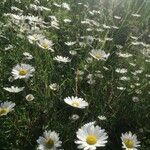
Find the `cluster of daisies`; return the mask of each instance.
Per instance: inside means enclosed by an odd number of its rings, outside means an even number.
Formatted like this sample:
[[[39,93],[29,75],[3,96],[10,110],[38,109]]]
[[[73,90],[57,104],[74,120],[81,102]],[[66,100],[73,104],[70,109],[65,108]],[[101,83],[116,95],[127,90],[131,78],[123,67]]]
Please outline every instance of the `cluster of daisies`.
[[[91,122],[84,125],[80,128],[78,130],[76,133],[77,140],[74,142],[78,145],[77,147],[78,149],[91,150],[96,150],[96,148],[101,147],[105,147],[107,142],[108,142],[108,135],[105,131],[105,129],[103,129],[99,126],[94,124],[97,122]],[[37,141],[38,145],[38,150],[55,150],[59,147],[61,147],[62,141],[61,141],[58,133],[54,131],[48,130],[50,131],[45,131],[42,137],[41,135]],[[122,148],[126,149],[127,150],[137,150],[137,149],[140,145],[140,141],[137,140],[137,136],[136,135],[131,133],[132,132],[128,132],[124,134],[123,133],[121,137],[122,143]],[[81,98],[76,97],[72,96],[73,97],[68,97],[64,99],[65,103],[66,103],[71,106],[76,108],[83,109],[87,107],[88,106],[88,102],[87,102]],[[7,115],[7,113],[13,110],[15,105],[15,103],[9,102],[5,102],[0,104],[0,116]],[[25,70],[21,70],[20,68],[20,71],[26,72]],[[25,73],[22,74],[25,76]],[[20,76],[20,74],[17,75]]]
[[[90,122],[84,125],[80,128],[78,130],[76,133],[77,140],[75,140],[75,142],[78,146],[77,147],[78,149],[89,150],[95,150],[100,147],[105,147],[108,141],[108,136],[104,129],[97,125],[95,125],[95,122]],[[50,131],[45,131],[42,137],[41,135],[37,141],[38,145],[39,144],[37,149],[40,150],[55,150],[62,146],[61,145],[62,141],[60,140],[59,133],[49,130]],[[128,150],[137,150],[137,149],[140,145],[140,141],[137,140],[137,136],[136,135],[131,133],[132,132],[128,132],[126,133],[121,135],[122,144],[122,148]]]

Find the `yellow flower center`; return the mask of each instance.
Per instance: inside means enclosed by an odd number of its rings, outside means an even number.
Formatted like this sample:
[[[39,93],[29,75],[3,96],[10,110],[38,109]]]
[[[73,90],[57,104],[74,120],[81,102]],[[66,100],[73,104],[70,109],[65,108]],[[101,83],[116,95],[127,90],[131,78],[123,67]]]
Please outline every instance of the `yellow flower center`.
[[[25,69],[21,69],[19,72],[19,75],[23,76],[27,74],[28,72],[29,71]]]
[[[50,48],[49,47],[48,43],[43,43],[42,46],[46,49]]]
[[[99,59],[103,56],[100,54],[96,54],[95,57]]]
[[[89,145],[93,145],[96,144],[97,140],[96,136],[92,135],[88,135],[86,139],[86,141]]]
[[[74,102],[73,101],[72,106],[77,107],[81,106],[80,105],[79,102]]]
[[[54,141],[52,139],[48,139],[45,144],[46,148],[52,148],[54,145]]]
[[[127,148],[133,148],[134,147],[134,143],[133,140],[128,139],[127,138],[124,142]]]
[[[9,112],[9,109],[7,108],[0,108],[0,116],[5,115]]]

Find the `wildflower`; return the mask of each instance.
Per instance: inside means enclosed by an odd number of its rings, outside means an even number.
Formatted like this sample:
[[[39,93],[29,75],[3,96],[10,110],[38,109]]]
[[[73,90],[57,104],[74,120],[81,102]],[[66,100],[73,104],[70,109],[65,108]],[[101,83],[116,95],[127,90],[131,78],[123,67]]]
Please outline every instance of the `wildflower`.
[[[131,133],[132,132],[127,133],[127,132],[124,134],[122,134],[121,138],[123,146],[121,147],[127,150],[137,150],[137,147],[141,146],[140,145],[140,141],[137,140],[137,136],[136,135]]]
[[[9,92],[14,93],[18,93],[24,90],[24,87],[19,87],[21,88],[12,86],[10,88],[8,87],[4,87],[3,89]]]
[[[40,34],[31,34],[33,35],[28,35],[27,37],[30,43],[33,44],[35,42],[36,42],[41,39],[45,37],[44,36]]]
[[[69,19],[64,19],[65,24],[66,23],[70,23],[72,21]]]
[[[75,121],[79,119],[79,115],[75,114],[74,114],[69,118],[74,121]]]
[[[57,61],[57,62],[61,62],[66,63],[71,61],[68,57],[58,56],[57,56],[53,59]]]
[[[60,147],[62,142],[59,140],[59,134],[54,131],[48,130],[50,131],[45,131],[43,134],[43,136],[40,136],[38,140],[37,139],[37,143],[40,144],[38,146],[38,150],[55,150],[59,147]]]
[[[70,10],[70,8],[69,4],[65,3],[62,3],[62,8],[65,8],[66,10]]]
[[[123,68],[118,68],[115,70],[117,73],[121,73],[122,74],[127,73],[127,69]]]
[[[100,50],[92,50],[90,53],[90,55],[94,58],[98,60],[106,60],[109,56],[111,54],[108,53],[107,55],[104,51]]]
[[[120,20],[122,18],[119,16],[114,16],[114,18]]]
[[[139,14],[133,13],[135,14],[131,14],[133,17],[137,17],[138,18],[142,16]]]
[[[132,97],[132,101],[135,102],[139,102],[139,98],[137,97]]]
[[[49,85],[50,89],[54,91],[58,90],[59,86],[55,83]]]
[[[44,38],[45,39],[41,38],[43,39],[39,39],[37,43],[39,46],[40,47],[43,49],[51,50],[53,53],[54,51],[52,48],[53,44],[51,40],[48,40]]]
[[[12,74],[14,78],[15,79],[19,79],[32,77],[33,75],[31,74],[35,71],[34,67],[30,66],[32,65],[24,64],[19,64],[21,65],[17,64],[12,70]]]
[[[25,97],[27,101],[31,101],[34,100],[34,96],[31,94],[29,94]]]
[[[23,53],[23,54],[26,58],[27,59],[29,60],[34,58],[33,57],[30,53],[26,52]]]
[[[0,116],[2,116],[7,115],[10,111],[14,110],[15,103],[10,102],[12,101],[9,102],[7,101],[0,104]]]
[[[98,119],[101,120],[105,120],[108,119],[104,116],[98,116]]]
[[[75,44],[77,42],[66,42],[64,43],[68,46],[71,46]]]
[[[65,103],[66,103],[71,106],[74,107],[78,108],[83,109],[88,106],[88,103],[87,102],[82,99],[84,98],[79,98],[76,96],[77,97],[71,96],[73,97],[67,97],[64,99]]]
[[[108,137],[107,134],[104,129],[100,129],[102,128],[98,126],[95,126],[93,122],[91,123],[86,124],[79,129],[78,130],[76,134],[78,139],[74,142],[79,145],[78,148],[79,149],[90,150],[94,150],[98,147],[104,147],[108,141],[107,140]]]

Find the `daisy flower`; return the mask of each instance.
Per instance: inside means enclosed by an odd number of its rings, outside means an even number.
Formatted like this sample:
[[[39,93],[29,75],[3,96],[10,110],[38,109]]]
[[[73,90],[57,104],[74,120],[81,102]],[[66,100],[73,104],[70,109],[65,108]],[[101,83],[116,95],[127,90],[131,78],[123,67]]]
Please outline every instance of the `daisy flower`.
[[[28,35],[27,37],[30,43],[32,44],[42,38],[44,38],[44,36],[40,34],[31,34],[33,35]]]
[[[2,116],[7,115],[10,111],[14,110],[13,107],[14,109],[15,103],[10,102],[12,101],[9,102],[7,101],[0,104],[0,116]]]
[[[12,70],[12,74],[14,78],[15,79],[19,79],[32,77],[33,75],[31,74],[35,71],[34,67],[30,66],[32,65],[24,64],[19,64],[21,65],[17,64]]]
[[[79,98],[76,96],[77,97],[71,96],[73,97],[68,97],[64,99],[65,103],[66,103],[71,106],[74,107],[78,108],[83,109],[88,106],[88,103],[81,98]]]
[[[104,129],[101,129],[101,127],[97,126],[94,125],[95,122],[91,122],[91,123],[86,124],[79,129],[78,130],[76,134],[78,139],[78,140],[75,141],[76,144],[78,144],[78,149],[91,150],[96,150],[97,147],[104,147],[106,145],[108,136],[107,135],[107,134]]]
[[[57,62],[61,62],[66,63],[72,61],[67,57],[57,56],[53,59],[57,61]]]
[[[44,38],[45,39],[41,38],[43,39],[39,39],[37,43],[39,46],[40,47],[43,49],[51,50],[53,52],[55,51],[52,49],[53,43],[53,42]]]
[[[90,55],[94,58],[98,60],[106,60],[109,56],[111,54],[108,53],[107,55],[104,51],[100,50],[92,50],[90,53]]]
[[[121,137],[122,143],[123,146],[121,147],[127,150],[137,150],[137,147],[141,146],[140,145],[140,141],[137,140],[137,136],[136,135],[131,133],[132,132],[127,133],[127,131],[124,135],[123,133]]]
[[[14,93],[18,93],[24,90],[25,87],[19,87],[21,88],[12,86],[10,88],[8,87],[4,87],[3,89],[9,92]]]
[[[46,131],[42,134],[44,135],[42,137],[41,135],[37,141],[38,145],[39,143],[38,150],[56,150],[58,146],[59,147],[60,147],[62,142],[59,140],[59,134],[54,131],[48,130],[50,131]]]
[[[25,97],[27,101],[30,101],[34,100],[34,96],[31,94],[27,94],[29,95],[25,95],[27,96]]]

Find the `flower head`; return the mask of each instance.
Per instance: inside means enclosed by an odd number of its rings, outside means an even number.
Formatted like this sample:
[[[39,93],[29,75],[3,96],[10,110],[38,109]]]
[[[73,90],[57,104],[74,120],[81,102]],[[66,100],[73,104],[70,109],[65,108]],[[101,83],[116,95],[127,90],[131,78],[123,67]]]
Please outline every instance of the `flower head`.
[[[18,93],[24,90],[24,87],[19,87],[21,88],[12,86],[10,88],[8,87],[4,87],[3,89],[9,92],[14,93]]]
[[[107,55],[104,51],[100,50],[92,50],[90,53],[90,55],[94,58],[98,60],[106,60],[109,56],[111,54],[108,53]]]
[[[52,49],[53,43],[53,42],[44,38],[40,38],[42,39],[39,39],[37,43],[39,46],[40,47],[43,49],[51,50],[53,52],[55,51]]]
[[[50,131],[46,131],[42,134],[44,135],[42,137],[41,135],[37,141],[38,145],[39,143],[38,150],[56,150],[57,147],[60,147],[62,142],[59,140],[59,134],[54,131],[48,130]]]
[[[107,134],[104,129],[101,129],[101,127],[97,126],[94,125],[95,122],[91,122],[87,124],[86,124],[79,129],[76,134],[77,134],[77,138],[79,139],[74,142],[77,144],[79,144],[78,149],[91,150],[96,150],[97,147],[104,147],[106,145],[108,136],[107,135]]]
[[[124,134],[122,134],[121,138],[123,146],[121,147],[127,150],[137,150],[137,147],[141,146],[140,145],[140,141],[137,140],[137,136],[136,135],[131,133],[132,132],[127,133],[127,132]]]
[[[57,62],[61,62],[66,63],[71,61],[68,57],[58,56],[57,56],[53,59],[57,61]]]
[[[12,101],[9,102],[7,101],[0,104],[0,116],[2,116],[7,115],[10,111],[14,110],[13,107],[14,109],[15,103],[10,102]]]
[[[30,66],[32,65],[24,64],[19,64],[21,65],[17,64],[12,70],[12,74],[14,78],[15,79],[19,79],[32,77],[33,75],[31,74],[35,71],[34,67]]]
[[[65,103],[66,103],[71,106],[74,107],[78,108],[83,109],[88,106],[88,103],[81,98],[79,98],[76,96],[77,97],[71,96],[73,97],[68,97],[64,99]]]

